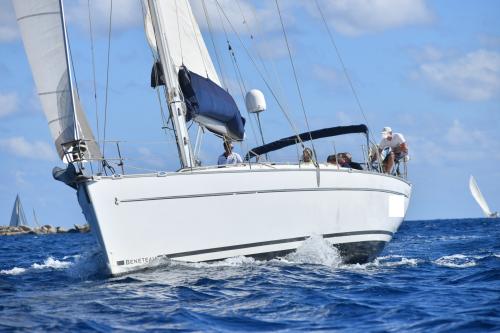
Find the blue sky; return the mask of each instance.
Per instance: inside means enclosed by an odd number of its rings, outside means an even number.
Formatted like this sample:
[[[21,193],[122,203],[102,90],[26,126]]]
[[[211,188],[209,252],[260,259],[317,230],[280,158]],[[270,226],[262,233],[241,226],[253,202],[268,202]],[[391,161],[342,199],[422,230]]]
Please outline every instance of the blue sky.
[[[369,126],[377,140],[382,127],[389,126],[407,137],[412,158],[409,167],[409,177],[415,187],[407,219],[479,217],[481,213],[468,191],[468,176],[474,174],[492,209],[500,209],[500,32],[500,2],[492,0],[467,1],[381,0],[376,1],[346,0],[319,0],[367,117]],[[73,190],[52,179],[51,167],[63,164],[58,160],[37,96],[10,1],[0,0],[0,189],[0,224],[8,224],[15,195],[20,192],[28,216],[34,207],[42,223],[67,226],[84,221]],[[178,164],[171,134],[162,132],[159,106],[156,94],[149,86],[151,53],[144,36],[140,6],[138,0],[114,0],[107,134],[107,140],[123,140],[122,149],[130,159],[126,164],[127,172],[146,170],[175,170]],[[280,4],[311,128],[315,128],[364,122],[313,1],[280,0]],[[274,1],[219,0],[242,41],[256,59],[262,58],[266,66],[264,74],[300,131],[306,129]],[[67,20],[79,93],[91,124],[96,124],[87,0],[66,1]],[[268,101],[268,110],[261,116],[267,141],[290,135],[292,131],[233,32],[228,34],[244,79],[245,87],[262,89]],[[194,0],[192,4],[211,54],[215,58],[211,37],[222,60],[222,75],[245,116],[237,78],[227,50],[223,26],[213,0],[206,0],[213,33],[209,34],[201,2]],[[102,131],[106,69],[108,1],[90,1],[94,33],[97,86],[97,110]],[[335,144],[336,151],[357,151],[363,140],[345,138],[319,143],[321,155],[327,155]],[[220,141],[210,135],[205,135],[202,158],[205,165],[213,164],[220,153]],[[236,148],[241,154],[256,143],[251,119],[247,126],[247,143]],[[294,159],[295,151],[273,156],[277,159]]]

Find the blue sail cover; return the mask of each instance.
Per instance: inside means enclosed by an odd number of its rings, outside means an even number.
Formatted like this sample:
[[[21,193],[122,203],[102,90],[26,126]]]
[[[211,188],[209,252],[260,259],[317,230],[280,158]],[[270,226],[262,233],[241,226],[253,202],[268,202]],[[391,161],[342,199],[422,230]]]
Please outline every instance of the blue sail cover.
[[[226,136],[234,140],[239,141],[243,140],[245,120],[241,115],[235,102],[229,93],[207,78],[200,76],[184,67],[181,67],[178,74],[179,83],[182,90],[187,108],[187,121],[201,117],[210,119],[223,125],[225,132],[218,130],[213,127],[206,125],[207,129],[217,134]],[[203,121],[201,123],[205,125]]]

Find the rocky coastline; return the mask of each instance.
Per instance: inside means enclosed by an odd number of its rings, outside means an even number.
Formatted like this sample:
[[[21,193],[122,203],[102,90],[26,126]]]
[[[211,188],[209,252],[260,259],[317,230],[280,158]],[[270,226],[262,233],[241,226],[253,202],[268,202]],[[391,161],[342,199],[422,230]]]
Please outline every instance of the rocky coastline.
[[[88,224],[80,225],[74,224],[73,228],[67,229],[60,227],[54,227],[50,225],[46,225],[39,227],[31,228],[27,226],[20,226],[16,227],[6,226],[0,226],[0,236],[28,235],[40,235],[49,234],[72,233],[86,233],[90,231],[90,227]]]

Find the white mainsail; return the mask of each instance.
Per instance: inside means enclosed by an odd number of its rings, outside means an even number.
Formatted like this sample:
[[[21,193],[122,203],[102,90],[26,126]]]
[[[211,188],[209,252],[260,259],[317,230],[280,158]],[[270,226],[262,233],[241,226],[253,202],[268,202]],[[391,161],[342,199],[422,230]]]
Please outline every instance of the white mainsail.
[[[81,110],[76,93],[72,87],[68,54],[63,17],[62,5],[59,0],[12,0],[27,55],[31,68],[39,97],[59,156],[64,160],[64,149],[71,150],[77,141],[84,141],[86,146],[85,158],[100,158],[101,154],[83,112],[77,112]]]
[[[221,84],[198,25],[193,14],[190,4],[188,0],[172,0],[168,1],[156,1],[157,15],[168,45],[168,52],[177,72],[180,67],[184,65],[191,71],[201,76],[209,78],[213,82],[220,86]],[[150,15],[148,6],[146,5],[145,29],[148,41],[153,50],[157,49],[156,41]]]
[[[469,187],[472,195],[481,208],[483,212],[486,217],[491,217],[496,215],[496,213],[492,213],[488,205],[477,184],[474,177],[471,174],[469,181]]]
[[[17,195],[16,198],[12,212],[11,218],[9,226],[14,227],[22,226],[26,226],[28,225],[26,217],[21,203],[19,195]]]

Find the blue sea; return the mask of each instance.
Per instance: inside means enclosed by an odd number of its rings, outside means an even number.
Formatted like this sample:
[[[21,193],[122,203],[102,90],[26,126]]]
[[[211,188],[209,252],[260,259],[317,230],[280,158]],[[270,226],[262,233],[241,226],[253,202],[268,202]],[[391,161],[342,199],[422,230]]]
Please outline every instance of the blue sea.
[[[500,332],[500,219],[461,219],[460,220],[406,221],[381,255],[375,262],[363,265],[345,265],[340,262],[337,252],[318,237],[313,237],[294,253],[280,259],[261,261],[240,257],[214,263],[190,264],[165,261],[144,271],[113,278],[104,275],[102,261],[92,234],[62,234],[39,236],[13,236],[0,238],[0,331],[51,331],[72,332],[95,331],[223,331],[227,332],[278,331],[411,332]]]

